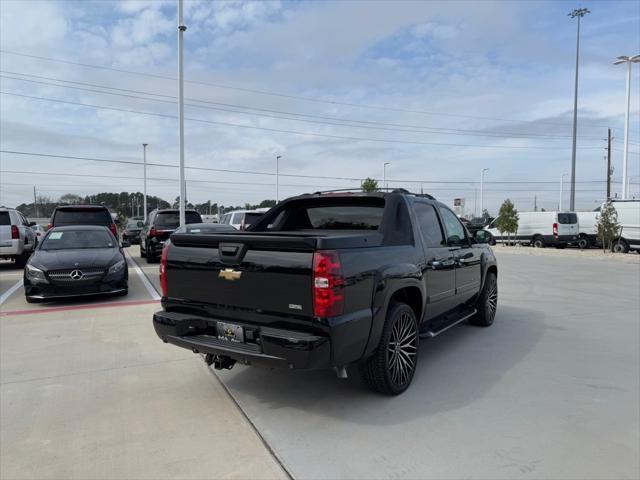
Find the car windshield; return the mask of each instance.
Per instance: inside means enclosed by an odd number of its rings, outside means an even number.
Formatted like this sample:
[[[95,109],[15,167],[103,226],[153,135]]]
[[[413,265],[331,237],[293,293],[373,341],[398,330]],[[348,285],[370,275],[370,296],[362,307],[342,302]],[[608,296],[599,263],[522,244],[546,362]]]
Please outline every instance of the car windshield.
[[[89,249],[114,248],[114,242],[112,237],[107,231],[95,230],[67,230],[63,231],[53,231],[44,239],[41,250],[60,250]]]
[[[176,229],[179,225],[179,212],[159,212],[156,218],[155,223],[156,228],[163,229]],[[200,215],[196,212],[185,212],[185,221],[187,224],[200,223],[202,222]]]

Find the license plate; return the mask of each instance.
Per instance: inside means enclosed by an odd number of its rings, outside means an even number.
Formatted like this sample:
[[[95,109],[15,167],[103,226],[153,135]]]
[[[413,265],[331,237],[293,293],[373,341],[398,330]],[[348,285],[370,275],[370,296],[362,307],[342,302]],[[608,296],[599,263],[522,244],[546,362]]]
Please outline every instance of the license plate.
[[[243,327],[235,324],[222,322],[218,322],[217,327],[218,339],[238,343],[244,343],[244,334]]]

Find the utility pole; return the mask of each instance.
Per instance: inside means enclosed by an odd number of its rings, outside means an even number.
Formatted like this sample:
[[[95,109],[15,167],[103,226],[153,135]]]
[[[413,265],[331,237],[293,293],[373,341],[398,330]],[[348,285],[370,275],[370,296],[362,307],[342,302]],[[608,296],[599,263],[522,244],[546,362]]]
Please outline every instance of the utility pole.
[[[184,160],[184,89],[183,66],[184,34],[187,28],[184,24],[183,17],[183,0],[178,0],[178,35],[179,57],[179,64],[178,68],[179,72],[179,144],[180,170],[179,174],[180,188],[179,211],[179,220],[180,226],[184,226],[186,222],[185,215],[185,207],[186,187],[185,183]]]
[[[630,101],[631,87],[631,79],[632,63],[640,63],[640,54],[632,56],[619,56],[613,65],[627,63],[627,68],[625,113],[624,134],[623,164],[622,169],[622,199],[628,199],[629,195],[628,174],[628,152],[629,130]]]
[[[534,195],[534,212],[537,212],[537,195]]]
[[[39,218],[38,211],[37,199],[36,194],[36,187],[35,184],[33,188],[34,200],[34,205],[35,217],[38,218]]]
[[[572,154],[571,177],[570,211],[575,211],[575,205],[576,157],[577,124],[578,83],[579,57],[580,29],[580,22],[582,17],[591,12],[585,8],[574,9],[568,16],[572,18],[577,18],[577,32],[576,55],[575,77],[574,100],[573,125]]]
[[[563,209],[563,182],[564,176],[567,174],[561,174],[560,181],[560,186],[559,201],[559,205],[558,210],[560,213]]]
[[[611,165],[611,143],[612,139],[611,132],[611,128],[608,129],[607,152],[607,166],[606,187],[607,191],[606,192],[606,198],[608,201],[611,197],[611,172],[612,174]]]
[[[143,221],[146,222],[147,218],[147,172],[146,153],[146,149],[148,145],[147,143],[143,143],[143,150],[144,174],[143,193],[144,197],[143,202]]]

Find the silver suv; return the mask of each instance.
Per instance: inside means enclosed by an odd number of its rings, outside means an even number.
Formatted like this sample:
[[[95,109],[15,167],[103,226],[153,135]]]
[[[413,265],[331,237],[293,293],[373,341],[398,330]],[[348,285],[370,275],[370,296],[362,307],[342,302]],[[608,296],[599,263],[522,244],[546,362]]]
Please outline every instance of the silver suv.
[[[31,227],[35,223],[30,223],[22,213],[14,209],[0,208],[0,259],[14,259],[17,267],[23,267],[36,246],[36,236]]]

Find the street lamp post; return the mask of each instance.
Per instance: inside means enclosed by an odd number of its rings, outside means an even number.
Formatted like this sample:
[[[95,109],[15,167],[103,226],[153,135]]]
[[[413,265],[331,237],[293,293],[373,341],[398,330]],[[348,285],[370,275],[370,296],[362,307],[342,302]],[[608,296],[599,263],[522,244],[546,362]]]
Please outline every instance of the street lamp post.
[[[571,181],[570,210],[575,211],[575,189],[576,151],[577,127],[577,113],[578,91],[579,50],[580,34],[580,24],[581,18],[591,12],[586,8],[573,9],[575,10],[568,14],[571,18],[577,18],[577,32],[576,55],[575,80],[574,95],[573,129],[572,150]]]
[[[560,179],[560,183],[559,202],[559,211],[561,212],[563,209],[563,182],[564,176],[568,175],[566,173],[562,173]]]
[[[148,145],[147,143],[143,143],[143,161],[144,165],[143,166],[144,170],[143,191],[143,219],[145,223],[147,219],[147,174],[146,153],[146,149]]]
[[[628,199],[629,195],[629,187],[627,179],[628,173],[628,148],[630,105],[631,81],[632,63],[640,63],[640,54],[632,56],[619,56],[613,65],[617,65],[627,63],[626,95],[625,119],[624,128],[624,143],[623,156],[622,179],[622,199]]]
[[[283,157],[281,155],[277,155],[276,158],[276,204],[279,203],[279,159]]]
[[[483,218],[483,214],[484,210],[483,205],[484,183],[484,173],[489,170],[489,168],[485,168],[481,171],[480,192],[480,217]]]
[[[389,162],[385,162],[383,165],[383,187],[384,189],[388,189],[388,186],[386,182],[386,167],[391,163]]]

